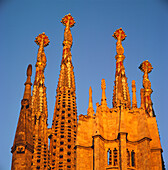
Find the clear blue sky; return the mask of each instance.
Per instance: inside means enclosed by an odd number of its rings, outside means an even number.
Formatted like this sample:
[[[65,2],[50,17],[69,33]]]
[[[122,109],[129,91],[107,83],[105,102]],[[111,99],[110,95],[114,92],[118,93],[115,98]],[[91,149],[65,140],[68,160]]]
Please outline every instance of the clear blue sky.
[[[167,73],[168,55],[168,4],[167,0],[85,0],[70,0],[52,0],[48,1],[38,0],[21,1],[15,0],[5,0],[0,5],[0,79],[0,88],[1,92],[0,105],[1,110],[0,129],[1,140],[0,141],[0,170],[6,170],[10,169],[12,157],[9,149],[12,147],[21,105],[20,103],[23,96],[24,86],[26,79],[26,69],[29,63],[33,65],[33,75],[32,80],[34,81],[36,57],[37,57],[38,46],[34,43],[35,37],[44,31],[50,40],[50,45],[45,48],[47,59],[47,66],[45,72],[46,81],[49,119],[48,122],[50,128],[54,109],[56,90],[60,68],[62,53],[62,47],[64,26],[60,22],[62,18],[66,14],[71,13],[77,23],[72,29],[73,39],[72,56],[74,68],[76,83],[77,104],[78,114],[86,114],[88,103],[88,94],[89,86],[92,86],[93,94],[94,109],[96,109],[95,104],[101,100],[101,79],[105,78],[107,87],[106,91],[108,106],[112,108],[112,96],[115,74],[115,52],[116,41],[112,36],[113,32],[121,26],[128,36],[123,43],[126,58],[124,62],[130,91],[131,91],[131,80],[136,80],[138,105],[140,107],[140,89],[142,86],[142,72],[137,68],[143,61],[148,59],[154,68],[150,75],[153,90],[152,99],[159,129],[162,145],[164,152],[164,159],[168,166],[168,111],[168,77]]]

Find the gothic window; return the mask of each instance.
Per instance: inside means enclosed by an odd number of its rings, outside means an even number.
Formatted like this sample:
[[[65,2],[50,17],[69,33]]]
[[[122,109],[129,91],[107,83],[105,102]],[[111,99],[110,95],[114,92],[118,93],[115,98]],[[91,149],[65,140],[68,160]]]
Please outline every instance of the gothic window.
[[[130,166],[130,153],[128,149],[127,150],[127,166]]]
[[[117,150],[116,147],[113,151],[113,165],[116,166],[118,165]]]
[[[132,167],[135,167],[135,152],[133,150],[131,153],[131,163]]]
[[[111,165],[112,163],[112,157],[111,150],[109,148],[107,152],[108,165]]]

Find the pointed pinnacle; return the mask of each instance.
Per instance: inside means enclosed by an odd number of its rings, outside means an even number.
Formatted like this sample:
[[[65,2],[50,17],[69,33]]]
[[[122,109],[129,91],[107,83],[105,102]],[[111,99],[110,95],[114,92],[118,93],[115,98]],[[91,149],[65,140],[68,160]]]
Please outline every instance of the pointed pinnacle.
[[[101,84],[102,94],[101,105],[107,105],[106,98],[106,96],[105,92],[106,86],[105,79],[102,79]]]
[[[32,86],[31,80],[32,70],[32,66],[30,63],[27,69],[27,79],[24,85],[25,85],[25,89],[23,99],[29,99],[31,95],[31,84]]]
[[[93,108],[92,95],[92,89],[90,85],[89,92],[89,107],[87,108]]]
[[[136,89],[135,80],[132,80],[132,108],[137,108],[137,104],[136,95]]]

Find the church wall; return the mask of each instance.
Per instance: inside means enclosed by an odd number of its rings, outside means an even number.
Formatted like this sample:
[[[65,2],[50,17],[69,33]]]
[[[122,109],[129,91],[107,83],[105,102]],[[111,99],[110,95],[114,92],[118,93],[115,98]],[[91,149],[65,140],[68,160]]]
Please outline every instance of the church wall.
[[[154,170],[161,170],[162,168],[162,163],[161,154],[161,150],[159,149],[155,149],[151,150],[151,165],[152,165],[151,169]]]
[[[76,166],[76,170],[92,170],[93,168],[93,149],[90,147],[91,148],[87,147],[89,148],[77,146],[76,153],[77,151],[77,155],[76,158],[77,156],[76,160],[77,158],[76,164],[77,162]]]
[[[137,170],[151,170],[151,163],[150,148],[150,140],[148,139],[144,139],[140,141],[137,144],[137,153],[136,160],[137,158],[136,164]]]

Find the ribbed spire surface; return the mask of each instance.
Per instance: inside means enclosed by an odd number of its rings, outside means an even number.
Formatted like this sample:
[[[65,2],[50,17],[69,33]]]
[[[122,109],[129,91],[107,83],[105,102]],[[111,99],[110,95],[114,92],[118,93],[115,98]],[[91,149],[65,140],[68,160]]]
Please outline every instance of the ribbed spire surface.
[[[43,33],[38,36],[37,36],[35,41],[39,46],[39,50],[37,56],[36,68],[36,72],[34,84],[32,100],[32,112],[33,128],[34,136],[33,134],[34,146],[34,152],[32,162],[32,169],[47,169],[48,167],[48,143],[47,124],[47,119],[48,115],[47,110],[46,89],[44,82],[45,80],[44,74],[44,70],[46,66],[46,57],[44,51],[44,47],[45,47],[49,44],[49,40],[45,33]]]
[[[27,69],[27,79],[25,83],[25,89],[23,98],[21,102],[21,107],[19,119],[16,132],[13,146],[11,151],[13,154],[12,161],[12,165],[11,169],[13,170],[18,169],[23,169],[27,170],[31,168],[31,162],[33,150],[32,129],[31,109],[31,88],[32,82],[31,84],[32,67],[30,64]]]
[[[72,61],[71,49],[72,43],[72,36],[70,28],[76,23],[70,13],[63,18],[61,22],[65,25],[64,37],[63,46],[63,50],[61,66],[60,74],[57,89],[56,102],[54,112],[52,127],[52,134],[50,142],[51,164],[51,168],[54,169],[59,170],[57,169],[64,170],[74,170],[75,168],[75,162],[76,160],[75,155],[76,153],[74,148],[76,139],[77,121],[76,97],[75,90],[75,84],[73,68]]]
[[[123,62],[125,58],[124,53],[124,49],[122,45],[122,41],[125,39],[126,35],[124,31],[120,28],[115,31],[113,35],[114,38],[117,39],[116,47],[117,55],[115,56],[116,60],[116,67],[115,80],[114,84],[115,83],[113,95],[113,107],[117,107],[121,103],[125,104],[126,107],[129,108],[131,107],[130,96],[128,88],[127,79],[125,72],[125,68],[124,67]]]

